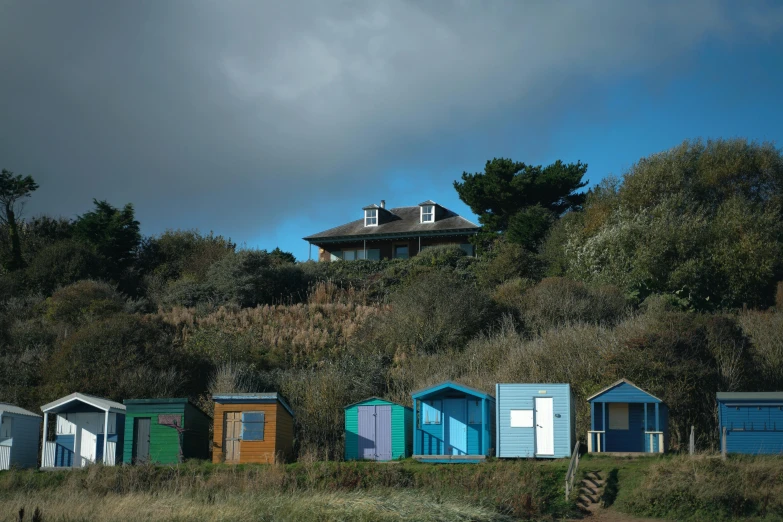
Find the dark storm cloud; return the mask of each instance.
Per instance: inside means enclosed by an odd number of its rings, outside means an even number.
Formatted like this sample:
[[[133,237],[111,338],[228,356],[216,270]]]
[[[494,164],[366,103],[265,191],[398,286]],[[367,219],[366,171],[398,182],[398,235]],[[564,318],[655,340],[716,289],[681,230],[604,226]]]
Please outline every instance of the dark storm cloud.
[[[598,85],[619,74],[664,74],[708,35],[742,40],[746,33],[779,29],[781,10],[773,4],[757,4],[746,12],[728,12],[729,3],[696,2],[364,2],[283,2],[215,0],[49,1],[18,0],[0,4],[0,166],[34,175],[42,186],[27,211],[71,215],[88,210],[92,197],[105,198],[117,205],[133,201],[147,233],[170,227],[213,229],[243,238],[267,232],[293,214],[317,214],[317,201],[337,200],[369,190],[388,167],[426,165],[425,157],[448,149],[448,138],[519,120],[535,135],[587,85]]]

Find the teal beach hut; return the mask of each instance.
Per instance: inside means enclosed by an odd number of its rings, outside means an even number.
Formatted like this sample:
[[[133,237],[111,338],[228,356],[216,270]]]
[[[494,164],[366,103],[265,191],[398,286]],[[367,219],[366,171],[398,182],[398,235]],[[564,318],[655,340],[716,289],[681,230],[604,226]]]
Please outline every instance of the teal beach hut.
[[[376,397],[371,397],[363,401],[345,406],[345,460],[365,460],[388,461],[411,456],[412,443],[411,441],[413,413],[411,408]]]
[[[476,463],[482,461],[493,452],[495,428],[495,399],[492,395],[458,383],[448,381],[437,385],[417,391],[412,394],[415,416],[413,429],[414,437],[414,458],[424,462],[453,462]]]

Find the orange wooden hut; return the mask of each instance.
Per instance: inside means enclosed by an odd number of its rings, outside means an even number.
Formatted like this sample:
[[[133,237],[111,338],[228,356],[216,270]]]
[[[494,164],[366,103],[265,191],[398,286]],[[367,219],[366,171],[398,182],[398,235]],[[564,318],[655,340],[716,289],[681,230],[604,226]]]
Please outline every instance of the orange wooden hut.
[[[294,413],[286,401],[277,393],[243,393],[241,394],[223,394],[212,396],[215,403],[214,411],[213,462],[240,463],[272,463],[277,458],[287,461],[292,455],[294,439]]]

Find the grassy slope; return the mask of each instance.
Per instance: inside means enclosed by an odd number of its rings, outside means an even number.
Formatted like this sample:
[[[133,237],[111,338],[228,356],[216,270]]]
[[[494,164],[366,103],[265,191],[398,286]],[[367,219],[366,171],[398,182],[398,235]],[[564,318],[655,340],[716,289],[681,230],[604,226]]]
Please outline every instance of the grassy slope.
[[[575,507],[562,499],[562,486],[568,461],[489,461],[480,465],[429,465],[408,460],[389,464],[318,462],[263,466],[255,465],[230,466],[191,462],[177,467],[148,466],[92,469],[68,472],[13,471],[0,473],[0,520],[14,520],[19,507],[25,507],[29,515],[37,506],[43,510],[45,520],[124,520],[130,517],[148,520],[300,520],[304,521],[349,520],[495,521],[560,519],[576,515]],[[610,480],[607,489],[611,511],[630,515],[692,521],[737,520],[783,520],[783,460],[779,457],[754,458],[733,457],[724,462],[718,458],[673,456],[626,458],[585,455],[579,472],[599,470]]]

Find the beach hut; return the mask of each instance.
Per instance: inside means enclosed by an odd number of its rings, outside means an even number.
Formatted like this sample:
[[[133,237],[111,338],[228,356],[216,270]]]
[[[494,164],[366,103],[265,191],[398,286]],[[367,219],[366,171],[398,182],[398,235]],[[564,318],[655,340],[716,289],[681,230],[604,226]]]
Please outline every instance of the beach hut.
[[[783,454],[783,392],[718,392],[717,397],[721,443],[727,453],[755,454]]]
[[[648,393],[626,379],[622,379],[586,399],[590,405],[591,419],[591,429],[587,432],[588,452],[639,453],[662,453],[668,449],[669,438],[668,427],[668,408],[662,400]]]
[[[108,465],[114,465],[122,461],[125,414],[125,406],[110,400],[80,393],[74,393],[42,406],[44,442],[42,446],[42,468],[81,467],[98,462]],[[48,441],[48,426],[49,414],[55,414],[56,424],[54,441]]]
[[[38,462],[38,451],[40,435],[41,416],[14,405],[0,402],[0,470],[7,470],[13,467],[23,468],[36,467]]]
[[[476,389],[454,382],[449,381],[417,391],[412,394],[414,416],[414,459],[430,462],[479,462],[491,455],[494,438],[495,414],[495,400],[493,396]]]
[[[412,435],[412,409],[377,397],[373,397],[363,401],[349,405],[345,407],[345,460],[356,460],[363,459],[385,461],[408,457],[411,455]]]
[[[497,407],[496,446],[496,456],[503,458],[563,458],[570,457],[575,445],[575,405],[570,384],[539,384],[519,383],[517,384],[496,384],[495,394]]]
[[[210,448],[209,431],[212,419],[185,398],[159,398],[155,399],[135,399],[123,401],[126,408],[125,440],[123,462],[134,463],[152,462],[166,464],[182,462],[186,459],[209,459],[211,454]]]
[[[213,396],[214,403],[213,462],[240,463],[271,463],[278,459],[286,460],[292,455],[294,440],[294,412],[285,400],[277,393],[245,393],[241,394],[222,394]]]

